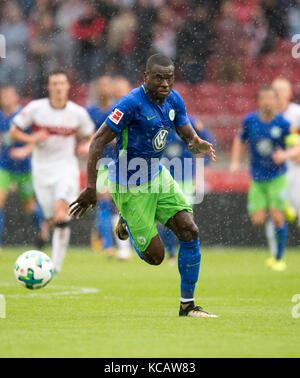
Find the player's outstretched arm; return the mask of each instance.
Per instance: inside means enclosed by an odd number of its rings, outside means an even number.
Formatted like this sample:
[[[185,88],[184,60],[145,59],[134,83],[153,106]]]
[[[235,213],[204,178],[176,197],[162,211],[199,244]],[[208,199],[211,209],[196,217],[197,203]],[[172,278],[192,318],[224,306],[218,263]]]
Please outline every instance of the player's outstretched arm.
[[[272,156],[272,158],[275,163],[275,164],[280,165],[287,161],[287,160],[291,160],[297,162],[299,162],[300,160],[300,145],[296,145],[284,150],[280,148],[276,150]]]
[[[35,144],[33,143],[28,143],[21,147],[16,147],[11,149],[9,153],[10,157],[16,160],[23,160],[30,156],[32,154]]]
[[[79,196],[74,202],[70,204],[70,215],[75,217],[78,219],[82,216],[89,207],[95,207],[97,200],[96,188],[97,174],[97,165],[98,161],[102,158],[104,148],[106,144],[111,142],[115,138],[117,134],[104,122],[94,136],[91,142],[88,155],[87,170],[87,185],[85,189],[81,192]]]
[[[239,171],[240,169],[240,162],[243,149],[243,143],[240,137],[238,136],[236,136],[233,143],[231,155],[231,160],[230,171],[231,173],[235,173]]]
[[[187,124],[177,129],[178,134],[185,143],[190,151],[194,154],[198,154],[203,153],[209,155],[212,161],[216,161],[216,158],[215,151],[212,144],[206,141],[201,139],[196,133],[191,124]]]

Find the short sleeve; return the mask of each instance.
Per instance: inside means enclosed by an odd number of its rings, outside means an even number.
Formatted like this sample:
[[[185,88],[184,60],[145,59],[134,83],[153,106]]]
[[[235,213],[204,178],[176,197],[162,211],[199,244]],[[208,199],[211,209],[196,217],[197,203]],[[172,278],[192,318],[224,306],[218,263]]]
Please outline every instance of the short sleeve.
[[[247,116],[246,119],[245,117],[242,123],[242,126],[240,131],[239,136],[242,142],[245,142],[249,140],[249,124]]]
[[[127,127],[129,123],[133,121],[135,113],[135,109],[133,101],[129,99],[125,96],[116,106],[112,112],[106,119],[105,123],[114,131],[117,133],[121,133],[123,129]]]
[[[78,130],[81,136],[84,137],[88,137],[95,132],[95,125],[86,109],[82,108],[81,109],[80,122]]]
[[[12,123],[13,124],[14,124],[19,128],[23,130],[26,130],[30,128],[34,122],[34,117],[33,119],[35,107],[35,101],[32,101],[27,105],[13,118]]]
[[[187,114],[186,108],[183,100],[180,95],[176,92],[175,93],[176,97],[175,115],[174,124],[175,128],[179,128],[186,125],[190,123],[190,120]]]

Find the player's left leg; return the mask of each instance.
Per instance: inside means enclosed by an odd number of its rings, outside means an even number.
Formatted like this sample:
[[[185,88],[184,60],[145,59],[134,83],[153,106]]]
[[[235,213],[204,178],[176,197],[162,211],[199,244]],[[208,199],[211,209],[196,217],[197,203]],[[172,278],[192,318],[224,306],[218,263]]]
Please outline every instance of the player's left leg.
[[[275,227],[275,232],[277,243],[277,248],[275,257],[276,261],[272,266],[272,269],[275,270],[281,271],[286,269],[286,264],[283,260],[284,254],[286,247],[288,235],[288,228],[287,223],[285,219],[285,215],[284,211],[276,209],[271,209],[270,211],[271,217]]]
[[[71,231],[69,225],[69,217],[68,213],[69,207],[69,202],[62,199],[58,199],[55,204],[53,221],[54,225],[54,229],[52,239],[52,258],[54,266],[55,272],[58,273],[61,271],[62,267],[69,244]]]
[[[180,316],[203,317],[216,317],[216,316],[205,311],[200,307],[194,305],[194,294],[199,275],[201,259],[199,235],[199,231],[197,226],[194,221],[193,214],[185,210],[183,210],[174,215],[165,225],[170,228],[178,238],[179,245],[178,262],[178,267],[181,278],[181,302],[179,314]]]
[[[287,223],[285,217],[285,211],[287,199],[288,189],[288,184],[287,179],[285,175],[283,175],[270,182],[268,186],[268,199],[270,211],[270,215],[274,224],[277,246],[275,258],[276,258],[276,263],[271,267],[275,270],[283,270],[286,268],[286,264],[283,262],[283,258],[287,242],[288,232],[288,228]]]
[[[194,295],[196,284],[198,281],[200,268],[201,256],[200,249],[199,232],[198,228],[194,220],[192,207],[188,205],[184,195],[178,185],[167,170],[163,168],[161,175],[162,189],[159,194],[156,215],[157,220],[172,230],[177,237],[179,245],[178,260],[178,266],[181,279],[181,302],[179,316],[207,317],[215,317],[215,315],[209,314],[200,307],[194,305]]]

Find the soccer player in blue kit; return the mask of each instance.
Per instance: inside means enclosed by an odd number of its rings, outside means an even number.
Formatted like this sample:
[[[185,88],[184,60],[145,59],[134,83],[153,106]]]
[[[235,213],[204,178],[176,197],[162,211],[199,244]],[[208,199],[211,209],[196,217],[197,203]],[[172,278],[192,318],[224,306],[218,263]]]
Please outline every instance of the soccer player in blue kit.
[[[121,215],[119,226],[123,234],[128,233],[140,258],[152,265],[160,265],[164,258],[164,246],[158,234],[156,221],[158,221],[171,229],[179,239],[178,267],[181,278],[181,299],[179,315],[195,317],[216,317],[194,304],[194,292],[198,279],[201,259],[198,228],[194,221],[192,209],[167,169],[162,167],[159,161],[165,147],[170,129],[174,126],[192,153],[206,153],[215,161],[215,152],[211,144],[199,138],[191,125],[186,113],[185,105],[179,94],[173,90],[174,78],[174,63],[162,54],[154,54],[147,60],[144,84],[121,99],[114,110],[94,136],[90,147],[87,168],[87,187],[70,206],[70,214],[79,219],[89,207],[95,207],[97,200],[96,190],[97,172],[97,165],[102,156],[105,145],[117,137],[117,149],[120,153],[109,167],[109,179],[111,180],[112,196]],[[164,190],[168,185],[170,190]]]
[[[291,125],[281,114],[277,112],[278,102],[278,96],[276,91],[271,87],[263,87],[258,94],[258,110],[247,115],[244,120],[241,133],[235,138],[232,151],[231,173],[237,172],[240,168],[240,161],[243,143],[248,143],[251,157],[251,183],[248,195],[248,209],[253,225],[258,226],[263,226],[269,214],[276,228],[276,238],[277,244],[276,259],[275,263],[271,266],[273,270],[280,271],[284,270],[286,267],[283,257],[287,241],[287,226],[285,218],[285,212],[288,190],[286,173],[287,171],[286,161],[300,154],[299,146],[293,147],[286,149],[286,138],[290,135]],[[286,150],[285,154],[280,153],[284,150]]]
[[[33,226],[35,230],[35,239],[36,245],[39,249],[44,243],[41,233],[41,227],[43,220],[42,212],[35,200],[32,181],[30,156],[29,158],[25,150],[31,147],[10,140],[9,134],[10,124],[15,115],[20,111],[21,107],[19,103],[19,97],[17,91],[13,86],[8,85],[0,88],[0,103],[2,111],[0,111],[0,134],[1,138],[0,149],[0,252],[2,246],[3,222],[4,218],[3,214],[3,210],[12,185],[16,184],[20,200],[25,213],[29,215]]]
[[[106,165],[103,165],[98,168],[98,174],[97,187],[98,197],[95,230],[92,231],[92,246],[95,251],[99,248],[99,236],[101,239],[104,254],[109,257],[115,254],[115,244],[113,238],[113,224],[117,223],[118,216],[115,212],[115,208],[109,191],[108,182],[108,170]],[[106,119],[111,113],[116,102],[114,95],[114,79],[108,75],[104,75],[97,79],[95,88],[96,92],[97,103],[87,108],[89,114],[95,125],[95,129],[98,130]],[[117,251],[116,257],[121,260],[128,260],[131,255],[131,249],[130,242],[116,239]],[[102,158],[113,158],[116,151],[115,141],[113,141],[105,146]]]
[[[97,131],[106,119],[112,113],[114,103],[112,93],[112,78],[108,76],[102,76],[97,79],[96,86],[96,91],[97,103],[87,108],[89,114],[95,125]],[[106,191],[99,196],[97,204],[96,223],[96,229],[98,234],[102,239],[104,252],[108,255],[113,254],[113,248],[114,244],[112,236],[112,225],[111,221],[112,215],[112,210],[113,210],[111,197],[108,191]],[[115,150],[115,145],[112,143],[106,145],[102,157],[113,157]],[[100,170],[102,177],[106,175],[107,168],[106,166],[102,166]],[[94,239],[93,234],[91,239]]]

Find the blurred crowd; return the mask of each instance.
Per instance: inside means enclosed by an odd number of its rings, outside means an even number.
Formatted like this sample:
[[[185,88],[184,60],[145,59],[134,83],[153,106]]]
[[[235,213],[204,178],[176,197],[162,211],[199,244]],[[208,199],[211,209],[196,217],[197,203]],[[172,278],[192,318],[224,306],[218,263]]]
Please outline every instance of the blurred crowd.
[[[177,79],[191,83],[197,83],[204,80],[205,72],[210,56],[219,56],[223,64],[223,74],[230,80],[235,80],[239,70],[235,66],[237,56],[248,56],[254,59],[272,50],[274,42],[280,38],[289,38],[295,34],[300,34],[300,0],[123,0],[0,0],[0,33],[6,37],[6,59],[0,60],[0,84],[8,82],[16,85],[21,92],[37,97],[42,95],[46,75],[49,70],[59,67],[67,68],[71,73],[72,79],[81,82],[89,82],[101,74],[120,75],[126,76],[133,84],[140,80],[146,59],[151,53],[162,52],[177,62]]]

